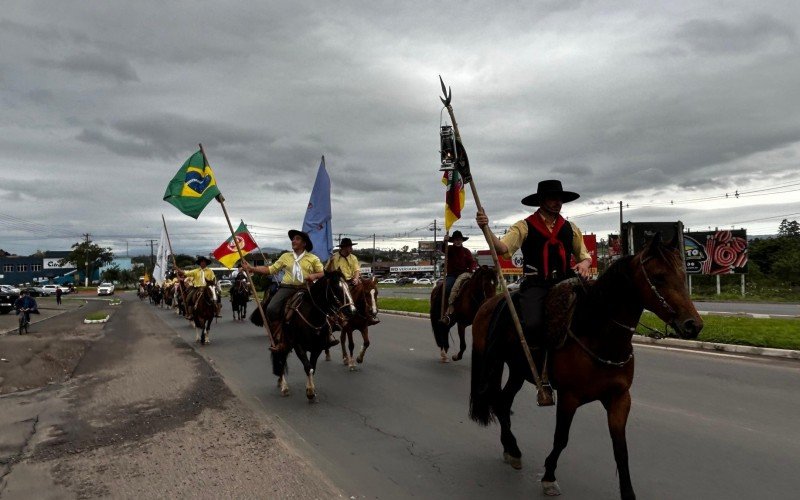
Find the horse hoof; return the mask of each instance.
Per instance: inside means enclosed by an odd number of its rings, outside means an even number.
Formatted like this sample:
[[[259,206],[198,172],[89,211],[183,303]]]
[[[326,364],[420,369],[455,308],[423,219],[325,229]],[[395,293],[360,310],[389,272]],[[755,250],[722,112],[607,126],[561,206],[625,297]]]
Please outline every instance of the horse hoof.
[[[452,356],[453,361],[460,361],[462,359],[462,355],[458,354]]]
[[[307,389],[306,394],[309,401],[313,401],[315,399],[316,395],[314,390],[312,389]]]
[[[548,481],[542,481],[543,492],[545,496],[561,496],[561,491],[557,481],[550,482]]]
[[[289,396],[289,390],[288,388],[285,388],[281,389],[281,394],[284,398],[285,397]]]
[[[357,369],[356,365],[352,364],[350,365],[349,366],[349,370],[350,372],[354,372],[358,370]]]
[[[511,456],[508,452],[504,452],[503,455],[504,462],[509,464],[513,468],[519,471],[522,467],[521,457],[515,457]]]
[[[331,360],[331,356],[330,353],[326,352],[325,359],[325,361],[329,361]]]
[[[356,359],[357,363],[362,364],[364,360],[364,356],[363,355],[359,355]]]
[[[343,365],[345,366],[349,366],[349,361],[347,357],[344,357],[342,361],[343,361]]]

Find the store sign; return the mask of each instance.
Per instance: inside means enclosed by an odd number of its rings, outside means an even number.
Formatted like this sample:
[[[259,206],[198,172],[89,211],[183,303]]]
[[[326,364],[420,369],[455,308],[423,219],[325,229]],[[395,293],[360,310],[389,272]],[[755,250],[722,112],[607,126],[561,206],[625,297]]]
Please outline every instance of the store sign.
[[[59,264],[62,259],[43,259],[43,269],[56,269],[73,268],[77,267],[73,264],[68,262],[64,265]]]
[[[429,266],[396,266],[390,267],[390,273],[418,272],[433,272],[435,267],[431,265]]]
[[[367,266],[364,266],[360,267],[360,273],[363,274],[371,274],[372,272],[372,268]]]
[[[686,265],[686,273],[691,274],[738,274],[747,273],[748,251],[748,244],[745,229],[702,232],[689,232],[684,234],[684,245]]]

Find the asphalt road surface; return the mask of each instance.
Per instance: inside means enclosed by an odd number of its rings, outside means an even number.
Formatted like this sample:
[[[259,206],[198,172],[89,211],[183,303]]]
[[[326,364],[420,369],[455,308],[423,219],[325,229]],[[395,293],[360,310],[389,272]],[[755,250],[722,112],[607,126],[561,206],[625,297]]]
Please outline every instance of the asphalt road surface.
[[[227,302],[221,320],[212,326],[213,344],[195,348],[211,360],[237,395],[278,421],[287,437],[346,492],[356,498],[540,498],[539,482],[543,460],[550,449],[554,425],[554,408],[536,408],[533,388],[528,385],[516,397],[512,425],[523,453],[523,469],[517,472],[502,462],[498,425],[482,428],[467,418],[470,349],[460,363],[440,364],[427,320],[387,315],[371,330],[372,344],[360,371],[350,372],[341,364],[338,350],[330,362],[320,360],[316,378],[318,401],[310,405],[305,398],[305,376],[295,356],[290,359],[290,397],[280,397],[271,370],[264,331],[248,323],[233,323]],[[628,435],[633,484],[639,498],[668,499],[797,498],[800,479],[800,363],[636,346],[636,373]],[[585,499],[618,498],[618,483],[604,411],[598,402],[580,408],[573,425],[569,445],[562,455],[557,473],[565,498]],[[187,322],[164,310],[152,311],[186,340],[192,341],[195,335]]]

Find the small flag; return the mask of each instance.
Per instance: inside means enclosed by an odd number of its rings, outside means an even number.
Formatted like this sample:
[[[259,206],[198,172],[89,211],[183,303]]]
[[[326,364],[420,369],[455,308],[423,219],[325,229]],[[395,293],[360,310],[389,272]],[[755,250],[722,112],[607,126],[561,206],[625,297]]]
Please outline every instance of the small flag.
[[[323,156],[320,164],[301,230],[308,234],[313,245],[312,252],[324,262],[330,257],[333,251],[333,242],[331,222],[332,218],[331,200],[330,195],[331,182],[325,167],[325,160]]]
[[[464,185],[461,176],[457,170],[444,171],[442,179],[442,183],[447,186],[446,194],[445,215],[445,230],[449,231],[454,222],[461,218],[461,211],[465,203],[465,196]]]
[[[246,255],[258,247],[247,229],[246,225],[242,221],[234,234],[236,244],[233,237],[229,238],[213,252],[214,258],[229,269],[233,268],[237,260],[239,260],[239,254],[237,250],[237,245],[241,250],[242,256]]]
[[[197,151],[187,160],[169,183],[163,199],[173,205],[185,214],[196,219],[211,200],[220,194],[213,171],[207,163],[201,151]]]
[[[162,229],[157,252],[155,266],[153,272],[153,277],[156,283],[163,283],[166,278],[169,251],[168,242],[166,236],[166,229],[162,225]]]

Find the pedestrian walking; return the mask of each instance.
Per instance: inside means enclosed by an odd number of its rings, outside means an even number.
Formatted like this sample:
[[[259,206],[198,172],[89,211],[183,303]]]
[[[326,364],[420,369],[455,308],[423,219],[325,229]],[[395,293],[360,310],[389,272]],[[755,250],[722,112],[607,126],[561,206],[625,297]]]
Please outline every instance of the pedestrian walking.
[[[62,291],[60,287],[59,286],[56,290],[56,301],[58,306],[60,306],[62,303]]]

